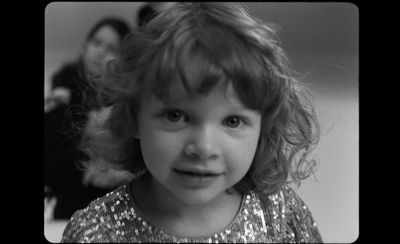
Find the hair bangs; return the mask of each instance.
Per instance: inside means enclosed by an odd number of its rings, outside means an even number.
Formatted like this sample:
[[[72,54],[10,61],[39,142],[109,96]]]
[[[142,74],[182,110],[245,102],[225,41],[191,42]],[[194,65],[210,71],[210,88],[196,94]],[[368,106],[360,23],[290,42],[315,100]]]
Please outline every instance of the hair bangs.
[[[261,56],[251,44],[245,41],[231,30],[226,28],[221,30],[217,23],[208,23],[204,21],[188,23],[187,28],[180,30],[176,30],[166,39],[164,43],[160,42],[157,52],[152,60],[153,64],[149,65],[150,69],[147,75],[146,83],[150,86],[152,92],[161,100],[170,98],[171,85],[181,84],[188,95],[199,94],[206,94],[219,82],[232,82],[234,89],[242,103],[246,106],[251,109],[260,111],[264,109],[266,103],[267,86],[267,70]],[[219,40],[230,40],[227,42],[222,42]]]
[[[268,80],[267,73],[267,69],[260,55],[256,50],[251,43],[247,42],[239,35],[234,33],[234,31],[221,25],[215,24],[203,33],[199,33],[199,37],[203,52],[207,54],[210,61],[222,71],[227,80],[233,84],[234,89],[242,103],[250,109],[261,111],[266,103],[267,86]],[[222,42],[218,40],[228,40],[230,41]],[[207,37],[206,32],[211,36]]]
[[[146,76],[146,83],[156,97],[162,100],[170,98],[172,85],[176,85],[181,86],[188,95],[201,94],[207,94],[218,82],[226,80],[226,76],[221,67],[211,60],[197,39],[190,37],[189,29],[185,32],[178,32],[173,36],[174,40],[167,43],[169,44],[162,44],[158,47],[158,51],[153,60],[153,64],[149,65],[150,69]]]

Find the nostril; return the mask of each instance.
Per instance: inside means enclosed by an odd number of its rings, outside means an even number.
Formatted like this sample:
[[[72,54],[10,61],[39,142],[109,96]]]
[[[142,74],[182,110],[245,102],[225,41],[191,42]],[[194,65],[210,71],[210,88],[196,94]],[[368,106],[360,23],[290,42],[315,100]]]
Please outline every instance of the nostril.
[[[200,144],[196,143],[198,144],[190,144],[185,147],[184,150],[185,155],[193,159],[198,159],[205,160],[217,158],[218,156],[216,149],[216,147],[212,147],[209,145]]]

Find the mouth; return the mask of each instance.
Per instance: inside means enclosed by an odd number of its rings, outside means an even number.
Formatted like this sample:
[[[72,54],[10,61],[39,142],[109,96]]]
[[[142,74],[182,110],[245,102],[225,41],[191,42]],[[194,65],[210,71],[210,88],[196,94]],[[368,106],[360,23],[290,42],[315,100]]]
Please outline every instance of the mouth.
[[[218,171],[214,171],[195,169],[179,169],[173,168],[173,171],[178,178],[177,178],[181,184],[183,186],[188,187],[191,189],[203,189],[208,187],[218,181],[220,178],[224,173],[219,173]]]
[[[216,177],[221,175],[224,173],[219,173],[210,171],[192,170],[188,170],[184,169],[184,170],[177,169],[173,169],[173,171],[180,175],[184,175],[194,177]]]

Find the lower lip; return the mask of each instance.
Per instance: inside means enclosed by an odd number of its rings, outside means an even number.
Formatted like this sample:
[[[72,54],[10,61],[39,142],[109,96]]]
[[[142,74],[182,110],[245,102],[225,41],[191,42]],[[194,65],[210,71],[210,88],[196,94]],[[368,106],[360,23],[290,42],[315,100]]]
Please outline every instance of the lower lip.
[[[173,170],[173,171],[179,178],[184,184],[184,185],[195,188],[199,188],[206,187],[214,183],[222,174],[210,175],[199,175],[189,174],[181,171]]]

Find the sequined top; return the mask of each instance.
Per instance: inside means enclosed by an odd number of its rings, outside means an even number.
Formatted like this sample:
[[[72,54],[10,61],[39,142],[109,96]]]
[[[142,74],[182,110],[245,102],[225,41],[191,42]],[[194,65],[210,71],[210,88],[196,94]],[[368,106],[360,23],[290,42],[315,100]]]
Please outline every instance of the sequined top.
[[[72,216],[63,233],[62,242],[76,242],[80,243],[95,242],[170,242],[177,243],[182,242],[203,243],[236,242],[244,243],[249,242],[260,242],[264,243],[281,242],[322,242],[320,234],[310,211],[293,189],[286,185],[276,194],[268,195],[252,191],[243,197],[240,209],[232,222],[221,232],[202,238],[188,238],[175,236],[151,224],[141,215],[133,200],[128,182],[106,195],[91,202],[87,208],[75,212]]]

